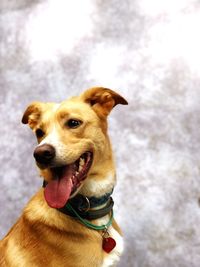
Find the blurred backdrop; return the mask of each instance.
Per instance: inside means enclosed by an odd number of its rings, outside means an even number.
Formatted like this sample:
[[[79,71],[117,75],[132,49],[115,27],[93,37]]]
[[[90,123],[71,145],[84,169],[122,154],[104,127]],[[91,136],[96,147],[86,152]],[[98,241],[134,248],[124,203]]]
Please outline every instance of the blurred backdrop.
[[[99,85],[116,90],[128,100],[130,106],[117,106],[112,112],[109,119],[109,130],[113,145],[117,165],[118,183],[114,193],[115,205],[115,215],[125,234],[125,252],[118,267],[200,267],[200,209],[199,205],[200,191],[200,49],[200,2],[196,0],[107,0],[0,0],[0,165],[0,238],[4,236],[20,214],[27,201],[42,185],[32,155],[36,141],[30,130],[20,122],[23,112],[28,104],[34,100],[45,101],[60,101],[77,94],[90,87]]]

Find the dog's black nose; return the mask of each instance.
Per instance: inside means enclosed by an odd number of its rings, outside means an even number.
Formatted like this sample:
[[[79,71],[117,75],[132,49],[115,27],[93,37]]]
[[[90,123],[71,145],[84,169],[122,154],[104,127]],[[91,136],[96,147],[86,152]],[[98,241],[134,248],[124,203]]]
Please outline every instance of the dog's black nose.
[[[37,147],[36,148],[33,155],[34,155],[35,158],[38,163],[41,164],[47,165],[51,163],[52,159],[55,157],[56,151],[55,153],[55,148],[52,146],[48,144],[45,144],[41,145]]]

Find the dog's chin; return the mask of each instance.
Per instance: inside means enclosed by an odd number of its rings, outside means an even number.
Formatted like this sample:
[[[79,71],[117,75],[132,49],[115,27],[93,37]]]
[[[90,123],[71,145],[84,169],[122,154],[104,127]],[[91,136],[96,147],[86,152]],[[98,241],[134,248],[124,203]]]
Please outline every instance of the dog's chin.
[[[48,183],[46,187],[44,192],[45,198],[49,206],[55,208],[60,208],[65,205],[69,198],[74,197],[79,191],[82,186],[84,181],[87,177],[93,161],[93,154],[91,151],[87,151],[80,156],[76,161],[69,164],[56,166],[49,166],[46,170],[49,174],[48,180],[44,177]],[[44,166],[39,166],[42,172],[46,172]]]

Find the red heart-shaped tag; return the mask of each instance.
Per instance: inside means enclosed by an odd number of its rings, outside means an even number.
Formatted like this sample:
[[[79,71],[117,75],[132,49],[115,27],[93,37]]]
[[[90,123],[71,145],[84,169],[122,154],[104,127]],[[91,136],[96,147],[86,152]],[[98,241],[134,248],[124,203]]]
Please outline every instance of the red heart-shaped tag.
[[[106,237],[108,238],[103,238],[103,242],[102,246],[104,251],[108,253],[109,253],[114,249],[116,245],[116,241],[111,237]]]

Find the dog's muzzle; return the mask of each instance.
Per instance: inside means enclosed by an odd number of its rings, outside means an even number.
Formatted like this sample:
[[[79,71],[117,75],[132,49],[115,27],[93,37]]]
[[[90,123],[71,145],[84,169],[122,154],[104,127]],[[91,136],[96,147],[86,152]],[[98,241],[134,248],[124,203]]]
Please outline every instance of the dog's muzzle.
[[[34,150],[34,154],[33,154],[37,163],[44,165],[49,165],[55,157],[56,152],[54,147],[48,144],[44,144],[39,146]]]

